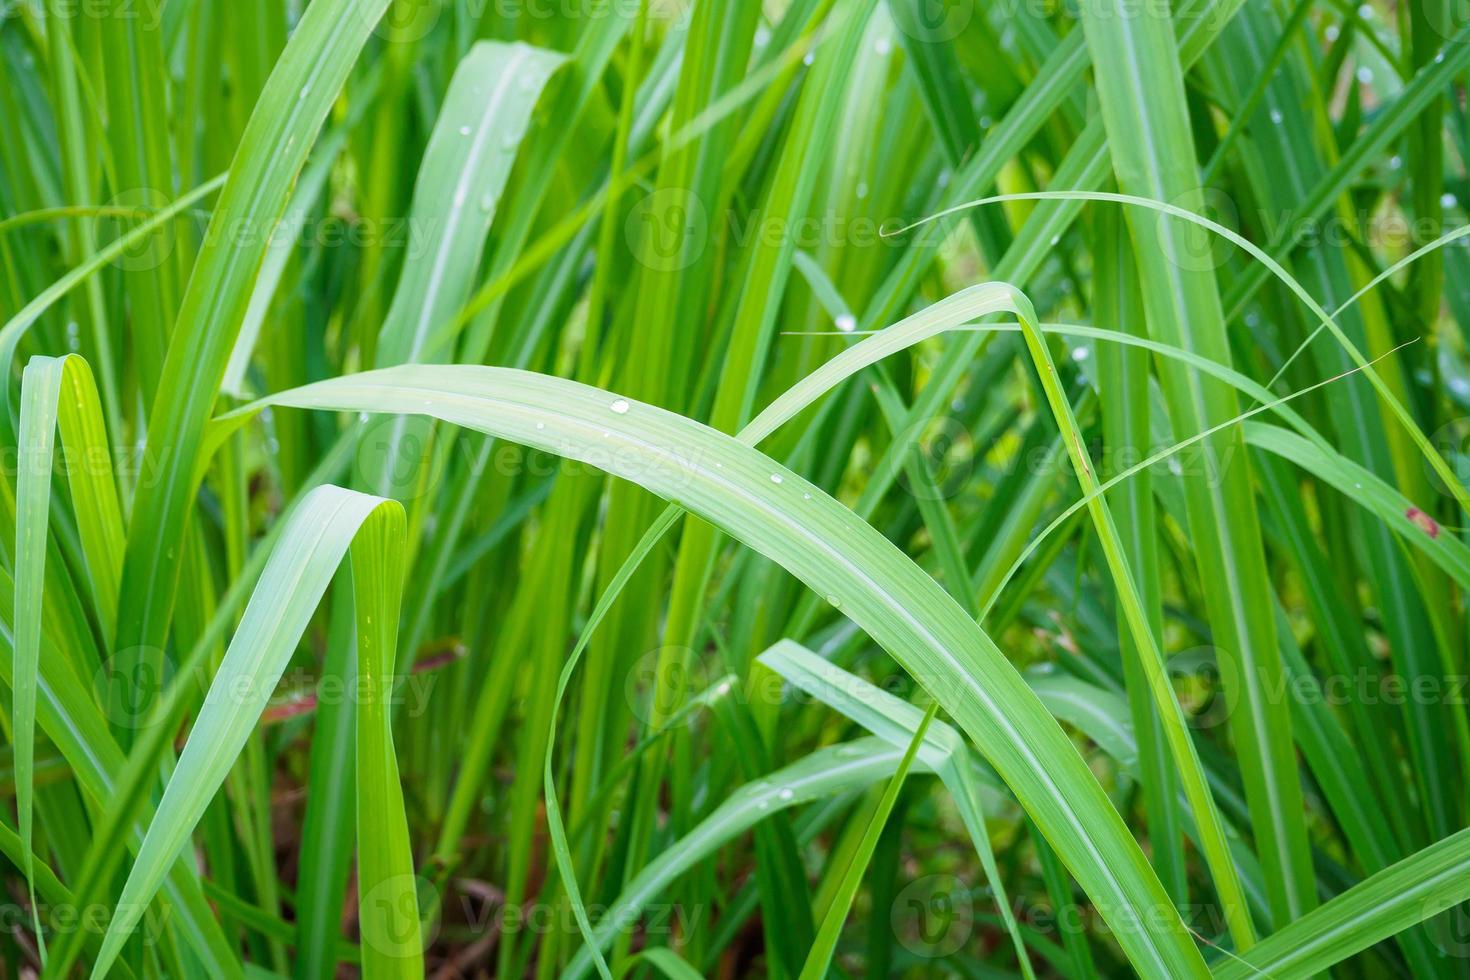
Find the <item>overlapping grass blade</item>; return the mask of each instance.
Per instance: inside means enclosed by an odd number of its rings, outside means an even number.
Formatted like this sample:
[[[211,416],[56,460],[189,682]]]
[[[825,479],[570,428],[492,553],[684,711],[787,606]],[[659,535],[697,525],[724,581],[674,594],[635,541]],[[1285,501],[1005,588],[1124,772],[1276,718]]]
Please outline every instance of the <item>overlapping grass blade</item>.
[[[663,411],[567,381],[505,369],[458,366],[410,366],[326,381],[256,403],[249,412],[270,405],[362,412],[415,411],[595,465],[669,497],[774,560],[839,606],[918,677],[998,769],[1106,917],[1142,913],[1177,919],[1157,881],[1092,775],[1015,671],[968,617],[892,545],[821,491],[740,442]],[[1201,970],[1199,954],[1181,925],[1154,933],[1123,932],[1121,940],[1134,961],[1191,974]]]
[[[359,807],[368,802],[375,808],[359,829],[359,850],[378,850],[377,859],[365,865],[365,885],[383,888],[384,905],[365,904],[365,945],[375,948],[374,970],[411,969],[416,957],[417,911],[413,898],[411,862],[407,865],[401,801],[392,813],[397,784],[382,697],[393,648],[385,631],[396,628],[398,598],[392,575],[401,575],[402,509],[395,502],[325,486],[308,495],[263,572],[165,790],[120,897],[92,975],[105,976],[127,936],[248,739],[312,613],[350,546],[353,552],[359,631],[359,677],[375,678],[371,693],[359,706]],[[366,731],[373,735],[365,747],[360,741]]]
[[[117,650],[132,651],[118,669],[129,673],[143,667],[159,669],[181,568],[187,518],[197,486],[196,456],[268,242],[321,125],[388,0],[328,0],[310,5],[295,29],[252,114],[205,236],[176,319],[190,326],[171,341],[150,418],[146,453],[162,461],[159,481],[140,490],[131,515],[121,590]]]
[[[1242,956],[1220,961],[1213,974],[1220,980],[1237,980],[1265,975],[1285,980],[1316,975],[1377,942],[1442,913],[1455,914],[1454,906],[1470,899],[1470,831],[1461,831],[1366,879],[1267,938]]]

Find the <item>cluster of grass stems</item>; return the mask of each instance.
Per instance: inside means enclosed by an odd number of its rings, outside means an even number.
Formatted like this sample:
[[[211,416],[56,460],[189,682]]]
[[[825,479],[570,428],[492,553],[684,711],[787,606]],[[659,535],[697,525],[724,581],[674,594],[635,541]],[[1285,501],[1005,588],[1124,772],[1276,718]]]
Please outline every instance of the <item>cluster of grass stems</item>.
[[[1468,248],[1470,11],[1464,0],[1080,0],[1072,4],[909,0],[12,0],[0,7],[0,778],[1,977],[827,977],[1470,978],[1470,501],[1462,443],[1470,433],[1470,252]]]

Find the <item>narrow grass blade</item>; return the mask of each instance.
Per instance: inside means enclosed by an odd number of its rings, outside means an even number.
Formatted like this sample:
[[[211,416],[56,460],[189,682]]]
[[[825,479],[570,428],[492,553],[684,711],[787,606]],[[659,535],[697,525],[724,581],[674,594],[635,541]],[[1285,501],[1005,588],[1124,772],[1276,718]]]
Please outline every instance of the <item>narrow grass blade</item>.
[[[91,976],[105,976],[127,935],[205,810],[251,733],[323,592],[358,534],[382,535],[381,525],[402,521],[402,509],[377,498],[326,486],[310,494],[292,518],[293,529],[283,534],[281,546],[274,552],[246,609],[187,741],[123,889]],[[391,840],[359,841],[360,848],[393,847]],[[365,609],[358,616],[376,616],[381,625],[389,610]],[[377,581],[378,593],[365,598],[384,599],[390,586]],[[370,797],[382,804],[379,793]]]
[[[244,133],[184,295],[177,320],[188,325],[171,342],[150,417],[146,452],[163,463],[158,482],[140,489],[131,517],[122,582],[117,649],[138,652],[118,667],[126,672],[159,665],[179,578],[187,517],[197,486],[197,453],[265,251],[316,135],[388,0],[326,0],[308,6],[263,90]]]
[[[1213,972],[1219,980],[1243,980],[1264,975],[1281,980],[1318,975],[1374,943],[1443,913],[1454,915],[1454,906],[1470,899],[1470,830],[1463,830],[1366,879],[1270,936],[1242,956],[1223,959]]]
[[[672,498],[773,559],[839,606],[919,677],[1000,771],[1107,917],[1144,912],[1177,922],[1177,915],[1095,779],[1010,665],[967,615],[892,545],[816,488],[739,442],[674,415],[571,382],[505,369],[458,366],[409,366],[333,380],[271,397],[268,404],[345,411],[430,412],[439,419],[584,461]],[[1199,953],[1181,926],[1154,934],[1126,933],[1121,937],[1131,958],[1191,974],[1199,971]],[[266,404],[257,403],[230,420],[235,425]]]

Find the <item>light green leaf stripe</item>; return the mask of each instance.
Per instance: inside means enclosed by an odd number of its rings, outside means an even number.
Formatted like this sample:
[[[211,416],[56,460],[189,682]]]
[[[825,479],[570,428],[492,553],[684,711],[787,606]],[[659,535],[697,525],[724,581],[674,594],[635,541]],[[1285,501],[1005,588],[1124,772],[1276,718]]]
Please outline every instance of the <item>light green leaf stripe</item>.
[[[405,523],[401,507],[379,505],[365,501],[381,519],[366,519],[354,537],[350,556],[357,624],[359,704],[356,719],[358,886],[364,977],[371,978],[398,977],[415,980],[425,975],[412,853],[391,727],[394,668],[405,564]]]

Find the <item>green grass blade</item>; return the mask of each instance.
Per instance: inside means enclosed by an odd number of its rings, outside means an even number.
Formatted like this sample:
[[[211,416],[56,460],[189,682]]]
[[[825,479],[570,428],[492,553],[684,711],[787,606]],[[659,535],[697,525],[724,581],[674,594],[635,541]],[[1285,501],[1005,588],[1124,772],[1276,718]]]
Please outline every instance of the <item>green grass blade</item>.
[[[1220,980],[1237,980],[1264,975],[1283,980],[1320,974],[1357,952],[1470,900],[1470,830],[1464,830],[1431,846],[1361,882],[1266,939],[1242,956],[1222,961],[1213,973]]]
[[[507,369],[440,366],[397,368],[328,381],[268,399],[274,405],[354,411],[415,411],[596,465],[669,497],[777,561],[819,593],[828,596],[921,679],[994,764],[1047,833],[1078,880],[1109,917],[1139,912],[1177,918],[1156,880],[1092,776],[1017,674],[960,608],[889,543],[816,488],[741,443],[666,412],[570,382]],[[1140,963],[1165,964],[1186,974],[1198,971],[1199,954],[1181,925],[1176,931],[1122,936],[1129,955]]]
[[[916,729],[865,830],[858,848],[845,869],[837,893],[829,906],[798,980],[819,980],[827,975],[840,933],[877,846],[879,837],[887,823],[912,764],[939,707],[937,702],[932,702]]]
[[[308,6],[265,87],[243,135],[187,287],[177,320],[190,325],[170,344],[149,424],[147,452],[163,461],[158,481],[140,489],[131,517],[122,582],[117,650],[139,651],[118,667],[126,672],[159,667],[179,577],[187,516],[197,487],[196,456],[270,236],[286,206],[292,187],[323,121],[388,0],[328,0]]]
[[[104,976],[168,868],[197,823],[252,731],[319,599],[358,533],[379,534],[378,525],[402,520],[400,509],[377,498],[326,486],[310,494],[292,520],[293,528],[283,535],[282,545],[274,552],[246,609],[164,794],[126,882],[92,975]],[[382,609],[360,611],[358,619],[376,614],[380,625],[389,612]],[[392,846],[389,840],[360,841],[360,847]],[[387,585],[375,582],[380,599]]]

